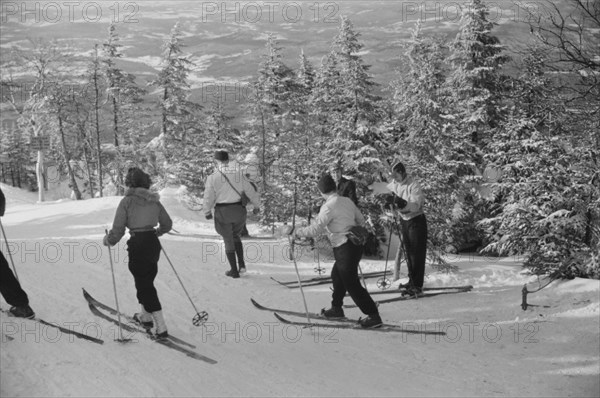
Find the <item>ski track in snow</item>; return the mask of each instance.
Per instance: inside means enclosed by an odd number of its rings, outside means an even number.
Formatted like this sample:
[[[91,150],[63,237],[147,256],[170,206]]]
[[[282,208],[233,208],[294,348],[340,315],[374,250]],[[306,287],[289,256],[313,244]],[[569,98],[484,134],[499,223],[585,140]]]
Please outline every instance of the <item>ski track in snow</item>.
[[[282,280],[296,280],[293,264],[288,260],[286,241],[246,241],[248,273],[236,281],[223,275],[227,267],[220,240],[166,235],[160,240],[196,307],[209,313],[209,322],[203,327],[195,327],[191,321],[195,312],[165,257],[161,256],[156,284],[170,332],[196,345],[198,352],[219,362],[214,365],[199,362],[157,344],[143,336],[131,335],[135,342],[116,343],[117,328],[90,314],[80,288],[85,287],[94,297],[114,307],[114,293],[107,249],[100,244],[105,228],[110,228],[119,197],[37,203],[37,195],[1,184],[7,199],[7,213],[2,219],[19,276],[38,317],[105,339],[103,346],[70,337],[33,322],[0,315],[3,335],[10,335],[15,340],[0,342],[0,395],[6,396],[345,396],[596,396],[600,393],[599,282],[588,280],[556,281],[528,297],[529,309],[521,310],[521,288],[527,283],[534,291],[539,285],[537,279],[524,274],[519,259],[455,256],[449,260],[460,268],[453,274],[437,273],[429,266],[425,286],[474,285],[473,291],[380,305],[384,322],[447,332],[446,337],[319,328],[311,330],[281,325],[270,313],[253,308],[250,298],[270,307],[303,310],[300,289],[288,289],[268,279],[272,276]],[[212,222],[181,204],[176,187],[161,191],[163,203],[175,221],[174,228],[183,233],[216,235]],[[138,309],[133,280],[127,268],[126,235],[112,251],[120,310],[130,314]],[[308,309],[315,312],[331,303],[330,284],[304,288]],[[303,278],[316,277],[314,254],[304,252],[298,263]],[[385,269],[385,260],[363,259],[363,272]],[[320,263],[329,272],[334,262],[322,254]],[[357,309],[347,309],[345,315],[355,318],[364,315]],[[376,290],[377,278],[367,279],[369,290]],[[249,224],[251,235],[259,232],[255,224]],[[7,254],[3,236],[2,251]]]

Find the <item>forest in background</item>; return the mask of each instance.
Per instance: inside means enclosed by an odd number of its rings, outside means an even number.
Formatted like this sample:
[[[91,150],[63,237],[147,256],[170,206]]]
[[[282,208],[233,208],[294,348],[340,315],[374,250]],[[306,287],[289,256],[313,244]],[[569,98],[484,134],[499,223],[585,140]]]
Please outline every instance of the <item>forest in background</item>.
[[[314,182],[335,163],[357,182],[360,206],[374,232],[366,253],[377,255],[385,224],[389,222],[367,186],[386,179],[390,164],[401,159],[425,188],[431,253],[439,255],[473,247],[487,255],[523,255],[530,271],[555,277],[600,277],[600,188],[598,158],[600,147],[600,5],[596,1],[570,0],[567,11],[549,0],[546,14],[531,12],[528,19],[532,42],[522,53],[509,50],[496,35],[486,4],[480,0],[472,0],[461,17],[459,31],[453,39],[426,32],[418,21],[403,49],[396,78],[385,87],[376,84],[361,54],[365,50],[360,34],[347,17],[341,17],[337,34],[332,38],[330,52],[315,66],[302,51],[295,60],[284,59],[277,36],[269,34],[255,78],[243,91],[246,102],[237,115],[228,113],[221,95],[208,105],[192,100],[188,73],[194,65],[185,50],[186,36],[177,23],[163,44],[163,62],[149,86],[138,85],[135,74],[124,71],[118,60],[124,56],[117,25],[111,25],[105,40],[94,47],[84,75],[68,74],[71,52],[58,41],[32,38],[30,49],[15,49],[2,57],[2,109],[14,114],[14,123],[3,123],[0,152],[5,159],[3,173],[14,184],[37,189],[35,152],[30,149],[31,138],[45,133],[51,142],[45,156],[69,179],[75,198],[103,196],[110,185],[112,193],[123,194],[123,174],[134,164],[151,173],[157,185],[176,184],[186,185],[191,208],[202,198],[204,180],[212,169],[212,153],[217,149],[229,150],[241,159],[252,152],[259,164],[240,167],[258,167],[262,202],[261,223],[270,228],[289,220],[294,212],[310,221],[321,201]],[[31,71],[35,78],[24,83],[5,71],[19,68]],[[148,137],[148,131],[157,131],[157,137]]]

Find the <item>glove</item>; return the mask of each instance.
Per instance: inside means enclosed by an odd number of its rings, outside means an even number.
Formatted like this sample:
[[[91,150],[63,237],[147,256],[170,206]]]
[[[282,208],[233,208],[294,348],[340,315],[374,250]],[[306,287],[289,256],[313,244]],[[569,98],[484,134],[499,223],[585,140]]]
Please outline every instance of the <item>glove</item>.
[[[380,194],[376,196],[376,201],[382,206],[386,209],[391,208],[391,205],[393,201],[393,197],[394,195],[390,193],[386,193],[384,194]]]
[[[390,193],[390,194],[381,195],[380,200],[380,204],[381,202],[384,208],[385,209],[390,210],[393,208],[399,209],[403,209],[407,204],[406,200],[403,199],[394,194]]]
[[[205,217],[207,220],[211,220],[213,217],[211,212],[207,212],[209,213],[205,213]]]
[[[280,232],[282,236],[285,235],[292,235],[294,231],[294,227],[293,226],[285,225],[282,228],[281,226]]]
[[[254,215],[256,215],[260,213],[260,208],[256,207],[252,209],[254,210],[252,211]]]
[[[108,247],[112,246],[111,245],[108,240],[108,235],[105,235],[103,239],[103,245]]]
[[[154,230],[157,236],[159,237],[163,235],[163,234],[160,230],[159,228],[155,228]]]
[[[395,208],[400,209],[402,209],[406,207],[407,203],[407,201],[400,197],[396,196],[394,199],[394,204]]]

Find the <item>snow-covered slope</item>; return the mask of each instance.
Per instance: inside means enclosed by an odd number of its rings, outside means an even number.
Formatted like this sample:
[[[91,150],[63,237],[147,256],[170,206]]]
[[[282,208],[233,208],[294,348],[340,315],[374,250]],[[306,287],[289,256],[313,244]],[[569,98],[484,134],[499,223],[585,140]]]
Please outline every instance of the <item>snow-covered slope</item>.
[[[597,396],[600,392],[599,281],[577,280],[556,282],[528,297],[529,309],[521,310],[521,289],[526,282],[532,291],[539,287],[536,280],[522,272],[520,259],[455,256],[448,260],[460,267],[456,274],[439,274],[429,267],[426,286],[473,284],[473,291],[380,305],[383,320],[408,327],[446,331],[446,336],[407,334],[323,328],[305,329],[282,325],[269,313],[253,308],[250,297],[268,306],[300,310],[304,307],[299,289],[288,289],[273,282],[271,276],[285,280],[295,280],[294,266],[287,257],[287,243],[282,240],[245,240],[249,273],[235,281],[223,275],[227,267],[220,239],[206,237],[216,233],[202,214],[188,209],[180,202],[175,187],[160,192],[181,236],[167,235],[160,240],[197,308],[209,312],[209,322],[202,328],[191,324],[195,312],[165,256],[161,257],[156,285],[171,333],[197,345],[196,351],[217,361],[214,365],[196,361],[135,334],[131,343],[116,343],[117,328],[91,314],[82,296],[82,287],[106,304],[115,305],[108,250],[100,244],[105,228],[109,228],[120,197],[38,203],[36,195],[1,184],[7,199],[7,212],[2,221],[20,280],[38,317],[105,339],[104,346],[73,338],[36,323],[0,315],[3,336],[0,348],[0,396],[467,396]],[[120,308],[130,314],[137,310],[133,280],[127,268],[126,236],[112,252]],[[303,289],[310,309],[316,311],[330,304],[329,284]],[[316,277],[314,253],[300,252],[299,269],[304,277]],[[361,263],[364,272],[385,269],[384,260],[365,259]],[[333,259],[320,256],[321,265],[330,270]],[[346,315],[357,318],[362,315],[357,309],[347,309]],[[376,290],[376,279],[369,279],[370,289]],[[257,233],[257,226],[250,225],[251,233]],[[3,236],[2,251],[7,253]]]

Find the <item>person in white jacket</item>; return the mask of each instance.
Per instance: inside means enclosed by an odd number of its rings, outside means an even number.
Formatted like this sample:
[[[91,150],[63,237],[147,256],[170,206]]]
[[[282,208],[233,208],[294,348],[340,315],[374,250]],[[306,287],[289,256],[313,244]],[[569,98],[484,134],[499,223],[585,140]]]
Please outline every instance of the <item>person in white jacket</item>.
[[[392,167],[391,173],[393,181],[386,186],[393,194],[388,202],[393,204],[392,208],[399,214],[400,228],[407,256],[407,262],[409,282],[398,287],[405,289],[411,294],[418,295],[422,294],[424,279],[428,233],[426,217],[423,210],[425,199],[423,191],[418,181],[411,176],[407,174],[405,166],[402,162],[396,162]]]
[[[229,153],[221,150],[215,152],[215,171],[207,179],[205,185],[203,208],[205,212],[205,217],[209,220],[213,218],[212,212],[214,208],[214,223],[216,231],[223,238],[226,256],[231,269],[225,273],[228,277],[239,278],[241,273],[246,272],[246,265],[244,259],[244,252],[241,235],[247,216],[247,210],[245,201],[246,197],[255,210],[259,208],[260,202],[258,193],[243,174],[243,170],[234,162],[229,162]]]
[[[376,328],[383,324],[376,304],[366,289],[361,285],[358,273],[358,268],[363,252],[363,247],[355,244],[348,237],[351,228],[358,225],[362,226],[365,222],[364,217],[351,199],[339,195],[336,191],[337,187],[331,175],[325,173],[318,182],[318,187],[325,201],[313,225],[295,229],[289,226],[281,231],[295,237],[312,237],[327,233],[333,249],[335,261],[331,273],[333,289],[331,308],[322,310],[321,314],[328,318],[336,318],[345,317],[342,306],[344,298],[347,292],[359,308],[367,317],[358,321],[363,328]]]

